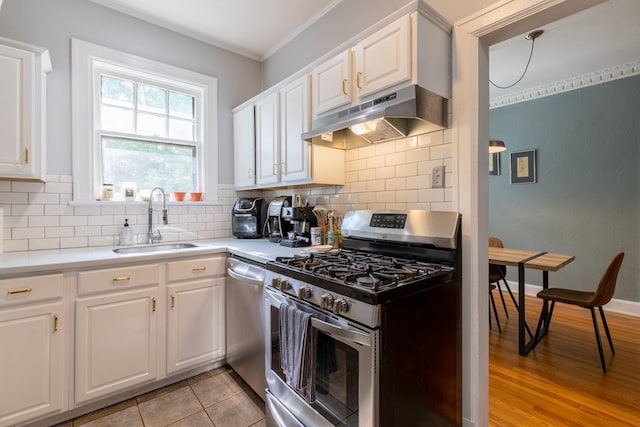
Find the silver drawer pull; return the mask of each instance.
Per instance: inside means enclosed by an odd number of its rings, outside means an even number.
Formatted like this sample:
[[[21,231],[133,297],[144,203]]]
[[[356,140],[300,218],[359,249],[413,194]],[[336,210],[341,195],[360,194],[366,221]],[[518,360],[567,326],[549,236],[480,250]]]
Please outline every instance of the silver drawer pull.
[[[201,272],[206,270],[207,268],[204,266],[200,267],[196,267],[192,268],[192,272]]]
[[[116,276],[118,277],[113,277],[112,281],[115,282],[121,282],[130,281],[130,276]]]
[[[32,288],[23,288],[25,289],[11,290],[7,291],[7,294],[10,295],[22,294],[26,293],[30,293],[32,292]]]

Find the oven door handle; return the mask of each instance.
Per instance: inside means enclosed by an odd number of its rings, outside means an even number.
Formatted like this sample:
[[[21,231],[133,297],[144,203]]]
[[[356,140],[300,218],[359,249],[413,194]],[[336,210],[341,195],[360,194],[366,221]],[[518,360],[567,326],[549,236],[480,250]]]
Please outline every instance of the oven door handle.
[[[319,330],[324,332],[346,343],[352,342],[360,344],[368,347],[372,347],[372,339],[371,335],[361,331],[351,326],[346,322],[337,320],[330,323],[313,316],[312,313],[311,322],[312,326]],[[267,289],[266,295],[270,304],[276,307],[285,302],[293,303],[289,299],[283,296],[276,294],[272,290]]]
[[[328,334],[333,337],[352,342],[358,343],[371,348],[371,335],[363,333],[347,325],[337,326],[314,317],[311,318],[311,323],[313,327]]]

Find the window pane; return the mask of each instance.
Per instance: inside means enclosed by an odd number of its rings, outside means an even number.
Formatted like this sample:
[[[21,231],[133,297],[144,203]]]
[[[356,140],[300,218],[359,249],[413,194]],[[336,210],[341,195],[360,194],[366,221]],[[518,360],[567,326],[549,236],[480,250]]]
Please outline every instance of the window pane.
[[[166,137],[165,117],[150,114],[142,113],[137,113],[137,134],[142,135],[154,136],[159,137]]]
[[[187,95],[173,92],[169,92],[169,115],[171,116],[188,119],[194,119],[194,97]]]
[[[122,107],[133,108],[134,96],[134,83],[130,81],[108,76],[102,74],[101,79],[102,93],[101,97],[103,103],[120,106]]]
[[[156,186],[164,188],[167,192],[180,191],[190,192],[197,190],[196,148],[192,146],[187,146],[127,139],[102,137],[102,182],[113,183],[116,189],[121,188],[122,183],[127,182],[135,183],[138,190],[149,190]]]
[[[176,139],[188,141],[194,141],[194,124],[192,121],[188,121],[175,119],[169,119],[169,138]]]
[[[139,110],[153,112],[160,114],[166,114],[166,90],[158,87],[140,84],[138,84],[137,93],[138,98],[137,102]]]
[[[112,131],[132,133],[134,129],[133,118],[133,110],[129,110],[105,105],[101,105],[101,129]]]

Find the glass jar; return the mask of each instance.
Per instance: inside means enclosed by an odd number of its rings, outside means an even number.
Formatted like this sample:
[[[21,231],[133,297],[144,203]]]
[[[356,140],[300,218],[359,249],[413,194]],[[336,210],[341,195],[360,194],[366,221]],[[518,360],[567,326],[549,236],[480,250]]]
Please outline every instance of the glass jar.
[[[339,247],[338,242],[338,233],[335,231],[329,231],[327,234],[327,240],[326,244],[331,246],[331,247],[335,249]]]
[[[101,194],[101,200],[104,201],[109,201],[113,200],[114,194],[114,186],[111,184],[103,184]]]

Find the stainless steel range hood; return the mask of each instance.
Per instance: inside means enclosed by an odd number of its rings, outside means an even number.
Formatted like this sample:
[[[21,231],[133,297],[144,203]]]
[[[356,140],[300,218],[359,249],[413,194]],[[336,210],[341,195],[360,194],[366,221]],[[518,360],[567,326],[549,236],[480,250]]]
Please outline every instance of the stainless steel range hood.
[[[302,138],[315,144],[324,145],[344,149],[354,148],[374,143],[388,141],[443,129],[446,127],[447,100],[440,96],[416,85],[412,85],[388,93],[364,103],[316,119],[312,131],[302,134]]]

